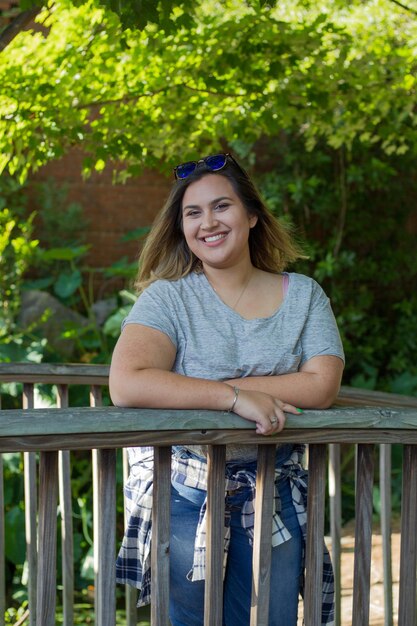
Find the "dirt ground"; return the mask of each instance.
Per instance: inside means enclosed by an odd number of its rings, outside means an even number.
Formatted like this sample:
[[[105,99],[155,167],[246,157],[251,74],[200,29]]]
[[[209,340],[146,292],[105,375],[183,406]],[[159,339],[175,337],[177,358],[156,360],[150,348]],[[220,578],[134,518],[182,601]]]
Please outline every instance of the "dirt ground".
[[[371,565],[370,621],[368,626],[384,626],[384,599],[383,576],[382,540],[379,530],[375,529],[373,535]],[[351,626],[352,622],[353,569],[354,565],[354,532],[352,527],[343,529],[341,544],[341,566],[342,588],[341,611],[341,626]],[[392,532],[392,565],[393,587],[393,612],[394,626],[398,623],[399,564],[400,560],[400,532]],[[327,545],[331,551],[331,544],[328,540]],[[302,620],[300,615],[299,626],[301,626]]]

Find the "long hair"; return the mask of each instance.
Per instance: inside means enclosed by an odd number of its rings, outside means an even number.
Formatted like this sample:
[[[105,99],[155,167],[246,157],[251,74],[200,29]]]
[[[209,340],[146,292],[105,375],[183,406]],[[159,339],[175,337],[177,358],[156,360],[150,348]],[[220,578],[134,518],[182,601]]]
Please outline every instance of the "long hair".
[[[256,268],[273,273],[280,273],[291,263],[300,258],[305,258],[299,245],[294,241],[289,228],[271,214],[260,197],[259,193],[245,170],[232,159],[229,159],[223,169],[213,172],[203,164],[199,165],[194,172],[185,179],[176,180],[165,204],[157,216],[140,255],[138,275],[135,284],[136,289],[140,292],[157,279],[177,280],[193,271],[202,271],[201,262],[187,246],[182,227],[182,203],[185,192],[190,185],[205,176],[220,175],[229,180],[249,215],[258,217],[255,227],[250,229],[249,246],[251,261]]]

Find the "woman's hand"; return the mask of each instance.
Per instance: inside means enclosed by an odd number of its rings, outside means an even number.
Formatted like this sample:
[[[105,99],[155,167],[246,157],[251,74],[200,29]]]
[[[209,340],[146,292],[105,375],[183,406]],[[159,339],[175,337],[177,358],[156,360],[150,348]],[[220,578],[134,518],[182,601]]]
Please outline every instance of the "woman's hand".
[[[280,432],[284,427],[286,418],[283,411],[295,414],[300,412],[295,406],[283,402],[277,398],[265,393],[257,391],[252,391],[240,389],[233,411],[242,417],[248,420],[256,423],[256,433],[264,435],[271,435]]]

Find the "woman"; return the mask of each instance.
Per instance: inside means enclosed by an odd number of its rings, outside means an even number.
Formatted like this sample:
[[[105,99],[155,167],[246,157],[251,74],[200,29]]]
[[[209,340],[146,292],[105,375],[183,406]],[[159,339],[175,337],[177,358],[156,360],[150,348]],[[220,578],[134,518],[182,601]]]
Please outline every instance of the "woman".
[[[140,296],[126,320],[112,359],[110,387],[113,402],[118,406],[181,409],[208,409],[232,411],[255,424],[257,433],[267,436],[279,433],[285,425],[285,413],[302,412],[302,408],[327,408],[333,403],[340,385],[343,368],[343,349],[328,299],[315,281],[302,275],[282,271],[302,254],[287,232],[268,212],[248,175],[230,154],[220,154],[176,166],[174,187],[143,248],[138,279]],[[172,466],[170,618],[173,626],[202,626],[204,619],[204,529],[206,462],[204,446],[175,447]],[[300,462],[304,447],[278,443],[276,458],[276,511],[273,519],[270,626],[296,626],[302,566],[305,517],[305,473]],[[229,445],[227,451],[225,503],[226,507],[227,559],[224,583],[224,625],[229,626],[249,625],[251,586],[251,526],[256,468],[256,445]],[[129,525],[117,563],[118,582],[130,582],[140,589],[139,606],[149,601],[149,554],[152,495],[152,450],[147,448],[129,450],[131,472],[126,487],[129,503]],[[324,606],[323,623],[332,623],[332,607]]]

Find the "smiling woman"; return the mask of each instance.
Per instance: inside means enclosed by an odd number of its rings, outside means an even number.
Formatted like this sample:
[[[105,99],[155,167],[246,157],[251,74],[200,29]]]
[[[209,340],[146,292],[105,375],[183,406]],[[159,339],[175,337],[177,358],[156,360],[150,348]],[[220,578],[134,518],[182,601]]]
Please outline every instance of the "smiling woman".
[[[178,166],[174,187],[153,228],[142,253],[138,284],[140,296],[126,319],[112,359],[110,386],[113,402],[122,406],[187,409],[193,408],[231,411],[254,423],[258,435],[278,435],[285,425],[285,413],[303,412],[299,407],[327,408],[337,395],[343,368],[343,349],[329,301],[318,284],[308,277],[285,271],[287,264],[302,255],[283,226],[270,215],[248,175],[231,155],[217,155]],[[172,457],[170,617],[173,626],[200,626],[204,620],[204,581],[205,570],[204,531],[207,467],[205,446],[188,446],[175,449]],[[302,466],[303,446],[280,443],[276,438],[275,512],[273,516],[271,594],[269,612],[271,626],[296,626],[304,539],[301,530],[305,524],[305,503],[300,494],[305,490],[305,471]],[[227,564],[224,583],[224,624],[228,626],[249,625],[252,565],[251,524],[256,474],[256,446],[231,445],[227,448],[225,486]],[[126,488],[129,504],[129,524],[117,562],[118,582],[128,582],[140,589],[139,606],[149,601],[150,572],[149,551],[151,536],[152,449],[132,448],[129,452],[131,471]],[[323,591],[323,624],[333,623],[331,570],[327,569]]]

